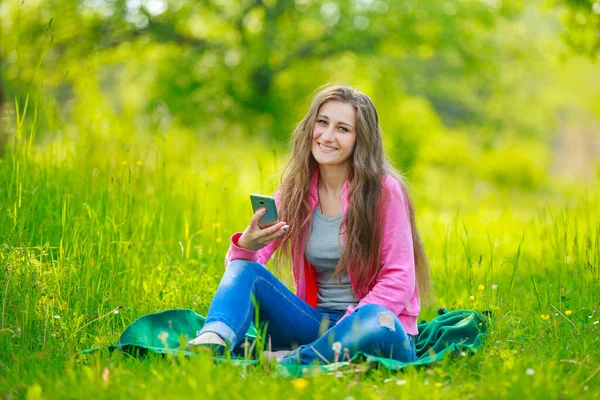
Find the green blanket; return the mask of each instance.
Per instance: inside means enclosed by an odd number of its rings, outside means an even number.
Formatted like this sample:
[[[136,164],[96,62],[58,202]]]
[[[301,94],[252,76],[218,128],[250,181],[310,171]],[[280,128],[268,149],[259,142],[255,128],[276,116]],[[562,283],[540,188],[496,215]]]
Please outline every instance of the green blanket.
[[[487,312],[480,313],[474,310],[462,310],[448,311],[441,308],[438,312],[439,316],[428,322],[423,320],[418,326],[419,332],[416,342],[417,361],[407,363],[363,353],[356,353],[352,358],[353,362],[364,358],[379,365],[392,370],[398,370],[410,365],[425,365],[441,360],[449,353],[457,353],[467,350],[473,353],[482,345],[482,339],[486,336]],[[198,354],[178,347],[195,337],[204,324],[206,318],[189,309],[173,309],[144,315],[133,322],[123,333],[115,345],[85,350],[84,354],[104,348],[111,350],[117,349],[132,355],[144,357],[148,352],[162,354],[178,355],[181,351],[186,357]],[[278,364],[280,374],[298,376],[307,371],[306,366],[296,366],[285,364]],[[250,365],[258,363],[258,360],[237,358],[213,357],[217,361],[223,361],[241,365]],[[332,371],[350,364],[346,361],[317,367],[324,371]],[[257,335],[256,327],[252,324],[245,336],[248,342],[253,342]]]

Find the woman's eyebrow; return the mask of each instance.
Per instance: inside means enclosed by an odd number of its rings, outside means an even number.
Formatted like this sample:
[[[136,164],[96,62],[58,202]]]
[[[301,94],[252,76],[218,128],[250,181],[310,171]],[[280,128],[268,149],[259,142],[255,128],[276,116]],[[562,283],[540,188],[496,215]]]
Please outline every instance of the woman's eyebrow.
[[[339,124],[343,124],[348,126],[352,128],[352,125],[348,123],[340,121]],[[330,118],[325,115],[321,114],[319,114],[318,117],[321,117],[329,119]]]

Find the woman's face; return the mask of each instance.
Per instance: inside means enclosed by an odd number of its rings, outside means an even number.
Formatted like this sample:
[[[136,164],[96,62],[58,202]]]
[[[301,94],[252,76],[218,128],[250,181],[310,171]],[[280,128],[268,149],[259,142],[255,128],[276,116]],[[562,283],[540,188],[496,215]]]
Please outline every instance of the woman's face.
[[[357,137],[355,128],[356,112],[354,108],[349,104],[336,101],[330,101],[320,106],[313,130],[313,139],[311,151],[315,159],[321,165],[343,165],[351,162],[351,157],[355,147]]]

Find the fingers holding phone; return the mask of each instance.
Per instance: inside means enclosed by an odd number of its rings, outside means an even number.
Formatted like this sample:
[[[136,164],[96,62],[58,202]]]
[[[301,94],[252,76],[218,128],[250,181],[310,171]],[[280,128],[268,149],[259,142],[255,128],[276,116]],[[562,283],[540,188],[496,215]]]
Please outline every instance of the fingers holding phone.
[[[276,239],[282,236],[288,228],[285,222],[279,221],[272,225],[263,229],[260,228],[259,224],[259,220],[265,213],[264,209],[260,209],[253,216],[249,225],[238,240],[238,246],[251,250],[258,250],[264,247]]]
[[[248,226],[238,241],[239,246],[252,250],[258,250],[266,246],[274,240],[282,237],[288,228],[287,224],[283,221],[278,221],[277,211],[274,199],[269,196],[251,194],[251,199],[252,205],[255,212]]]

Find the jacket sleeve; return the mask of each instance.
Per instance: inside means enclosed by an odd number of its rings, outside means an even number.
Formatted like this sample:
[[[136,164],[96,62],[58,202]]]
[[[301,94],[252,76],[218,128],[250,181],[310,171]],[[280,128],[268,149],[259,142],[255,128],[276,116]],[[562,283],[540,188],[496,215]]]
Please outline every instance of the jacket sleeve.
[[[387,308],[396,315],[402,313],[412,315],[418,315],[419,310],[410,310],[411,299],[416,289],[415,262],[414,258],[412,234],[407,200],[398,182],[389,175],[384,182],[383,188],[386,192],[388,202],[382,226],[383,230],[380,251],[381,270],[377,276],[375,284],[365,297],[360,300],[357,306],[349,306],[344,317],[348,315],[358,308],[368,304],[378,304]]]
[[[230,239],[230,245],[225,258],[225,268],[232,261],[239,259],[242,259],[252,261],[257,261],[262,264],[265,265],[280,245],[282,240],[276,239],[260,250],[251,250],[240,247],[238,242],[240,237],[242,236],[242,232],[235,232]],[[274,195],[277,209],[279,210],[279,194],[277,191]]]

